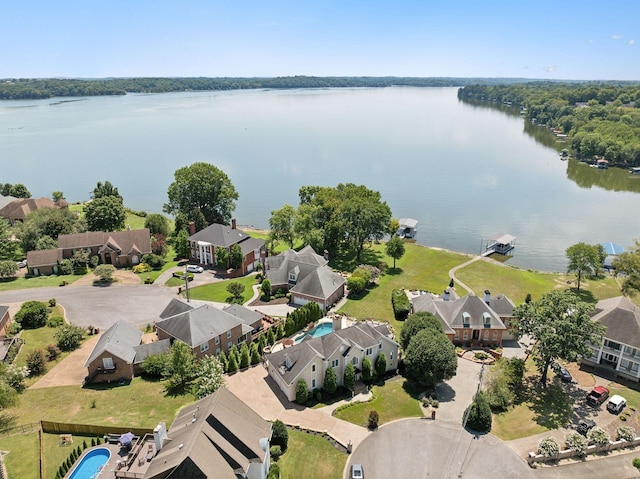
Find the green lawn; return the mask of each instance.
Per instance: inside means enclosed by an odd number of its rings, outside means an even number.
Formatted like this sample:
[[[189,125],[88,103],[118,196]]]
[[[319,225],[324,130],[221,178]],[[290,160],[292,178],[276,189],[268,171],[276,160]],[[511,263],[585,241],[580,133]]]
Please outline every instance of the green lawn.
[[[278,462],[280,469],[280,478],[285,479],[301,478],[310,479],[334,479],[342,477],[343,472],[348,456],[334,448],[327,439],[295,430],[289,429],[288,449]]]
[[[376,398],[371,401],[350,406],[335,412],[334,416],[340,419],[362,426],[367,426],[369,413],[372,410],[376,410],[379,414],[379,424],[383,424],[398,419],[409,417],[419,417],[423,416],[422,409],[419,401],[405,390],[406,384],[406,380],[399,378],[387,382],[382,386],[374,386],[372,390]]]
[[[86,441],[87,447],[91,447],[91,440],[93,436],[89,436],[73,435],[73,443],[68,445],[60,445],[60,436],[57,434],[43,434],[44,450],[45,478],[54,478],[60,466],[69,456],[73,450],[80,446],[82,451],[83,441]]]
[[[23,434],[0,439],[0,450],[9,451],[3,458],[8,474],[11,479],[31,479],[40,477],[39,462],[39,446],[38,433],[34,431],[28,434]],[[53,475],[46,477],[51,478],[55,477],[55,470]]]
[[[69,285],[84,275],[73,275],[60,275],[42,276],[27,278],[22,278],[4,279],[0,280],[0,292],[4,291],[35,288],[42,287],[60,286],[62,281],[66,281]]]
[[[191,299],[216,302],[226,302],[230,295],[226,289],[230,281],[238,282],[244,285],[245,289],[243,297],[243,302],[249,301],[253,294],[252,286],[257,283],[254,275],[233,279],[229,281],[221,281],[189,289]]]

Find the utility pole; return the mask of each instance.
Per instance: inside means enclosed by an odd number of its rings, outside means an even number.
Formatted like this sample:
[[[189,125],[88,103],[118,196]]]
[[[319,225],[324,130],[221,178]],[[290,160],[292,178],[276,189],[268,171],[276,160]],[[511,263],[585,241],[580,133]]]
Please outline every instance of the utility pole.
[[[187,265],[185,265],[184,275],[185,281],[185,288],[187,301],[188,303],[190,302],[189,287],[189,280],[187,270]]]

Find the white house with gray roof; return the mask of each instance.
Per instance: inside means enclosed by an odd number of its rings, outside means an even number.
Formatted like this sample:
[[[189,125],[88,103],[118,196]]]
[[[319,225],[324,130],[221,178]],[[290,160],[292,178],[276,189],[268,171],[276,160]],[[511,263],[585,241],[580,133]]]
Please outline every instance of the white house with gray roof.
[[[269,373],[290,401],[295,400],[297,383],[300,379],[304,379],[309,390],[322,389],[327,368],[334,368],[338,385],[342,385],[346,366],[351,363],[356,369],[356,379],[360,379],[362,365],[364,358],[369,358],[373,366],[380,353],[384,353],[387,363],[387,371],[394,371],[398,366],[399,344],[392,339],[392,335],[386,323],[378,325],[370,322],[362,322],[317,338],[309,338],[276,352],[265,355]],[[334,327],[339,323],[335,320]]]
[[[284,289],[290,292],[292,303],[296,305],[303,305],[309,302],[316,302],[325,312],[344,296],[346,280],[343,276],[333,271],[328,265],[328,260],[317,254],[310,245],[297,252],[291,248],[279,255],[266,258],[265,277],[270,281],[272,290]]]
[[[582,358],[582,363],[598,368],[610,370],[614,375],[637,381],[640,379],[640,309],[626,297],[621,296],[602,300],[597,303],[592,319],[607,327],[600,345],[592,345],[592,356]]]

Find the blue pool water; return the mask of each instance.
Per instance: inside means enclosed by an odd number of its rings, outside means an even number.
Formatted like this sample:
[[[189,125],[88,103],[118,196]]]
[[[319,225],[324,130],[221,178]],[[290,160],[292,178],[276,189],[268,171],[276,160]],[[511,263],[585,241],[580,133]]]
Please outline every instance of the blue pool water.
[[[70,479],[92,479],[98,476],[98,474],[103,466],[108,462],[111,454],[109,450],[105,448],[98,448],[93,450],[92,450],[82,458],[81,462],[77,465],[70,477]]]
[[[320,337],[333,332],[333,325],[331,322],[321,323],[296,340],[296,343],[298,343],[308,336],[315,338]]]

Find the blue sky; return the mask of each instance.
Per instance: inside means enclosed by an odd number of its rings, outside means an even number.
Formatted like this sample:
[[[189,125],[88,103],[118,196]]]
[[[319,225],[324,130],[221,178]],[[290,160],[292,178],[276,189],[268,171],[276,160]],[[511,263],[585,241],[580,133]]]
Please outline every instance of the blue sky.
[[[263,76],[306,75],[331,76],[399,76],[516,77],[591,80],[640,80],[640,0],[572,0],[561,2],[556,0],[362,1],[296,1],[264,0],[191,1],[139,0],[99,2],[88,0],[16,0],[5,2],[0,12],[0,78],[25,77],[215,76]]]

